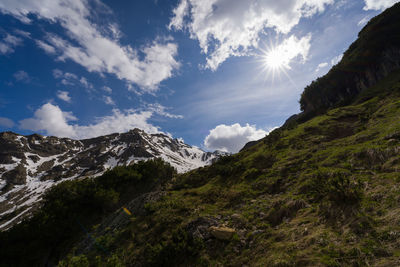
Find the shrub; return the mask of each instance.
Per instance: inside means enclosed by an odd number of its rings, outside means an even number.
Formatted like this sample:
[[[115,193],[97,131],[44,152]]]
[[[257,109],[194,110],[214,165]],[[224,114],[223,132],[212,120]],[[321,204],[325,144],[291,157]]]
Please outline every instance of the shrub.
[[[307,184],[305,188],[302,188],[307,190],[306,194],[310,196],[313,201],[319,201],[326,200],[335,205],[336,206],[341,207],[351,205],[351,206],[359,204],[359,203],[363,196],[363,183],[348,173],[339,171],[333,172],[326,172],[318,170],[315,174],[311,175],[310,179]]]

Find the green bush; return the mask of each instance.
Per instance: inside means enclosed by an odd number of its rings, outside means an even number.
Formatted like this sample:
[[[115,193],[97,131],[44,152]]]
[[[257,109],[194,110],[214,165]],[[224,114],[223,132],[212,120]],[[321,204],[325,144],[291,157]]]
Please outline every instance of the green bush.
[[[304,189],[308,192],[305,193],[310,196],[313,201],[321,202],[322,200],[326,200],[339,207],[344,206],[358,205],[363,196],[363,183],[359,180],[354,177],[349,173],[340,171],[327,172],[323,171],[317,171],[315,174],[311,175],[310,179],[308,183]]]

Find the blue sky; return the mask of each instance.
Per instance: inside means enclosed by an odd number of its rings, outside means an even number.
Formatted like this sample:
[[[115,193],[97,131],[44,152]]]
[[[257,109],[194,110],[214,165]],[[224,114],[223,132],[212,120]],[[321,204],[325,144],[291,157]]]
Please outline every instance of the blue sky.
[[[23,134],[37,133],[82,139],[117,132],[124,132],[137,127],[150,133],[163,132],[206,150],[220,149],[235,152],[248,141],[261,138],[270,130],[280,125],[291,115],[299,112],[298,101],[303,88],[316,78],[324,74],[339,61],[342,54],[356,38],[358,33],[368,20],[396,2],[396,0],[289,0],[285,1],[237,0],[155,0],[149,1],[87,0],[0,0],[0,131],[12,131]]]

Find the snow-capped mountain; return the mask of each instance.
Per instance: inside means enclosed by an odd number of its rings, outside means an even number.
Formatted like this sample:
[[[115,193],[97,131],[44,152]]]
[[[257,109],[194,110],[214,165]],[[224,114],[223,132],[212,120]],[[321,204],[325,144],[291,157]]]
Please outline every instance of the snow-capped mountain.
[[[119,133],[83,140],[73,140],[68,138],[48,137],[35,134],[24,136],[9,132],[0,133],[0,230],[6,229],[28,215],[33,206],[40,200],[43,193],[47,189],[60,182],[65,180],[97,176],[102,174],[108,169],[118,166],[133,164],[138,161],[154,158],[160,158],[169,163],[181,173],[210,164],[223,154],[223,152],[205,152],[198,148],[187,145],[178,139],[173,139],[165,134],[148,134],[141,130],[135,129],[126,133],[118,134]]]

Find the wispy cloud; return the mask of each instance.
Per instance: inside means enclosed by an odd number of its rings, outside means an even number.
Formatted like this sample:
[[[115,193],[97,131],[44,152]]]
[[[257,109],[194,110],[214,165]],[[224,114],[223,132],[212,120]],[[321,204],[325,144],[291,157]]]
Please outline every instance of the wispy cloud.
[[[325,68],[328,67],[329,64],[326,62],[322,62],[324,63],[320,63],[317,67],[315,71],[315,72],[319,72],[320,70]]]
[[[58,91],[57,93],[57,97],[62,100],[69,103],[71,102],[71,97],[69,96],[69,92],[65,91]]]
[[[15,125],[13,121],[11,119],[3,117],[0,117],[0,126],[3,127],[7,128],[11,128]]]
[[[339,54],[341,55],[335,56],[333,59],[332,57],[331,64],[333,66],[339,63],[343,57],[343,54]]]
[[[72,86],[79,85],[87,89],[93,89],[93,86],[85,77],[81,76],[80,78],[75,74],[67,72],[64,72],[58,69],[54,69],[53,72],[53,77],[56,79],[60,80],[60,82],[64,85],[68,86]]]
[[[32,13],[40,19],[44,19],[52,23],[59,23],[65,30],[71,40],[64,39],[53,33],[48,34],[45,41],[38,41],[37,45],[49,54],[55,54],[60,61],[71,60],[84,67],[91,72],[114,74],[119,79],[138,85],[142,90],[152,92],[157,90],[160,82],[173,76],[173,71],[179,68],[180,64],[175,58],[179,47],[168,38],[164,39],[160,38],[146,45],[140,50],[136,50],[128,45],[122,45],[119,39],[121,35],[116,24],[110,21],[107,27],[97,25],[88,18],[99,9],[108,8],[98,0],[94,1],[77,0],[21,0],[14,1],[0,2],[0,11],[12,15],[26,23],[32,23]],[[1,44],[0,50],[3,54],[12,51],[12,47],[7,43]],[[98,5],[96,9],[88,9],[94,5]],[[138,56],[142,53],[144,57]]]
[[[31,81],[31,78],[28,73],[22,70],[15,72],[13,76],[14,76],[15,80],[19,82],[28,83]]]
[[[14,52],[16,47],[22,45],[22,39],[13,35],[9,34],[7,34],[0,42],[0,54],[7,55],[5,54],[10,54]]]
[[[37,46],[46,52],[46,53],[51,54],[55,54],[56,52],[56,50],[54,46],[52,46],[49,44],[45,42],[40,40],[36,40],[36,42]]]
[[[103,91],[104,91],[110,94],[112,93],[112,89],[111,88],[107,86],[104,86],[102,87]]]
[[[114,100],[109,96],[103,96],[103,100],[105,104],[114,106],[115,104]]]
[[[178,115],[170,113],[167,110],[168,108],[158,103],[153,103],[155,104],[150,104],[145,108],[155,113],[156,114],[169,118],[180,119],[184,118],[183,117],[182,115]]]

